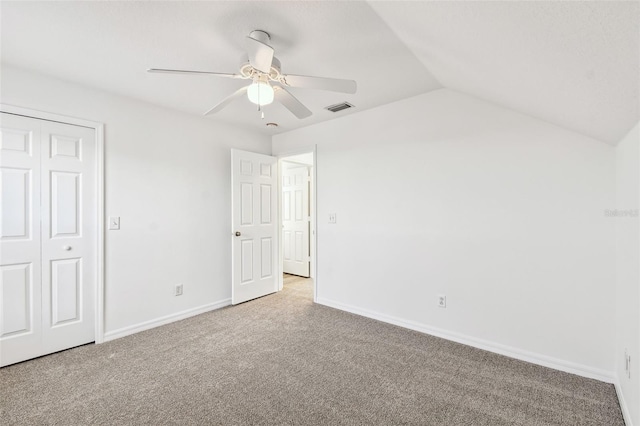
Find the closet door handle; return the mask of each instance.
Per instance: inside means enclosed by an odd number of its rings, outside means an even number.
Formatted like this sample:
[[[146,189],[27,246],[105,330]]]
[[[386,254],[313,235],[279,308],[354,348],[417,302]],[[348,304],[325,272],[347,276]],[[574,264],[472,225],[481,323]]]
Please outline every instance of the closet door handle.
[[[241,236],[241,232],[237,231],[235,233],[236,238],[237,237]]]
[[[66,251],[69,251],[73,248],[70,246],[62,246],[62,249]]]

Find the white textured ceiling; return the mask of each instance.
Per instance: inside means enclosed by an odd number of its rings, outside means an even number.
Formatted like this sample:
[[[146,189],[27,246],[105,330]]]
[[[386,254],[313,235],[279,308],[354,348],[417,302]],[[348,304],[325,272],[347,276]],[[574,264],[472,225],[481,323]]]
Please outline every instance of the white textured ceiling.
[[[270,32],[272,45],[285,73],[358,80],[358,93],[354,95],[303,89],[290,89],[313,113],[312,117],[300,121],[276,102],[264,108],[266,118],[262,121],[254,106],[245,98],[240,99],[212,118],[255,128],[265,133],[281,132],[401,99],[441,87],[418,60],[366,3],[362,2],[104,2],[3,2],[1,4],[2,59],[5,63],[195,114],[201,114],[246,83],[242,80],[233,80],[204,76],[189,76],[145,73],[149,67],[206,70],[230,73],[237,73],[243,51],[244,39],[254,28]],[[346,100],[356,106],[353,111],[333,113],[322,108]],[[270,120],[281,126],[274,131],[264,126]]]
[[[148,67],[197,69],[236,73],[243,50],[243,38],[254,28],[268,31],[284,72],[358,80],[358,91],[355,95],[291,88],[293,93],[314,112],[312,117],[300,121],[278,104],[266,107],[264,122],[246,99],[241,99],[211,119],[227,121],[273,134],[402,99],[444,86],[465,92],[612,144],[617,142],[639,119],[640,25],[639,2],[594,1],[488,2],[481,1],[355,2],[207,2],[21,2],[1,1],[1,59],[5,63],[191,113],[201,114],[245,82],[200,76],[155,75],[144,72]],[[334,114],[322,107],[347,100],[357,108]],[[265,128],[267,120],[281,124],[277,131]]]
[[[563,1],[425,2],[370,2],[371,6],[379,14],[438,80],[443,85],[499,104],[612,144],[617,143],[640,119],[639,97],[640,65],[640,2],[593,1],[585,2]]]

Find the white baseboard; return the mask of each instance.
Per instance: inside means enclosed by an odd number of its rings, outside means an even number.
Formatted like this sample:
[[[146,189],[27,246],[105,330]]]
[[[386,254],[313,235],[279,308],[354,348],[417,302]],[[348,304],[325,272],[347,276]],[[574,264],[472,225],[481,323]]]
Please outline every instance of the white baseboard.
[[[323,298],[318,298],[316,303],[395,325],[470,346],[546,367],[609,383],[614,383],[614,377],[612,372],[607,371],[531,352],[462,334],[441,329],[416,322],[395,317],[348,305]]]
[[[107,332],[104,335],[103,343],[123,337],[177,321],[197,315],[225,307],[231,304],[231,299],[226,299],[221,301],[216,302],[195,308],[186,310],[134,325]]]
[[[630,415],[629,408],[624,397],[624,394],[620,385],[620,379],[616,375],[615,379],[614,384],[617,395],[620,405],[623,416],[624,421],[626,426],[634,426]]]

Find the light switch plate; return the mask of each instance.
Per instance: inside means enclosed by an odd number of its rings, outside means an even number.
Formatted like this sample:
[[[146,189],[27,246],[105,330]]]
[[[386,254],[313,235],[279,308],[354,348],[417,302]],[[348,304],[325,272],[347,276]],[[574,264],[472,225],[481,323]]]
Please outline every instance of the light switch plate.
[[[337,222],[337,220],[336,213],[330,213],[329,216],[329,223],[332,224],[336,224]]]
[[[111,230],[119,230],[120,228],[120,217],[109,217],[109,222],[108,229]]]

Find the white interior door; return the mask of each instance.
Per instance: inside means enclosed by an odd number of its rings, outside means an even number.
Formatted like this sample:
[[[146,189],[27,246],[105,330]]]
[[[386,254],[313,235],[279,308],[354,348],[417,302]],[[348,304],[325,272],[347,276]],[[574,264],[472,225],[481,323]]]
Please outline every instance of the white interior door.
[[[236,150],[232,150],[232,230],[233,234],[232,253],[232,304],[238,304],[277,291],[277,255],[278,251],[277,230],[277,165],[276,158],[260,154]]]
[[[282,174],[282,182],[283,204],[282,209],[283,231],[283,272],[306,277],[310,276],[310,246],[309,242],[310,226],[309,183],[309,167],[301,165],[295,165],[284,163]]]
[[[1,122],[2,154],[2,214],[0,306],[2,310],[0,329],[0,365],[5,365],[95,341],[95,303],[97,234],[96,149],[94,129],[11,115],[3,113]]]

